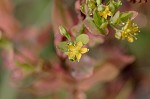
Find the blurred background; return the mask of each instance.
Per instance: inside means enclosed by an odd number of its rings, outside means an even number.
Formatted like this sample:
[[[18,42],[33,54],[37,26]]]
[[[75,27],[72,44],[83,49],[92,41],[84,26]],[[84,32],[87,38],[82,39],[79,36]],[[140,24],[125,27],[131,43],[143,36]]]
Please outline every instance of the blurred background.
[[[140,32],[137,38],[139,38],[133,43],[129,43],[125,41],[116,41],[123,46],[124,53],[134,56],[135,60],[129,64],[120,69],[116,69],[106,68],[100,72],[82,82],[77,83],[77,81],[67,76],[67,72],[64,72],[61,67],[63,62],[56,53],[55,47],[54,43],[56,43],[55,38],[57,35],[53,34],[58,31],[56,25],[62,20],[69,24],[77,24],[77,14],[75,10],[75,4],[76,0],[0,0],[0,40],[1,38],[0,45],[0,99],[150,99],[150,27],[150,2],[144,3],[132,3],[125,0],[122,0],[124,5],[121,9],[124,10],[136,10],[139,14],[135,20],[135,22],[140,26]],[[85,72],[88,73],[86,76],[91,75],[91,67]],[[75,75],[80,77],[86,74],[79,75]],[[103,78],[103,80],[98,80],[99,78]],[[79,85],[80,89],[75,87]],[[96,72],[92,67],[92,71]],[[100,68],[94,67],[98,70]],[[125,58],[124,61],[128,61]],[[16,69],[16,63],[18,67]],[[63,69],[67,69],[64,66]],[[113,72],[112,74],[109,72]]]

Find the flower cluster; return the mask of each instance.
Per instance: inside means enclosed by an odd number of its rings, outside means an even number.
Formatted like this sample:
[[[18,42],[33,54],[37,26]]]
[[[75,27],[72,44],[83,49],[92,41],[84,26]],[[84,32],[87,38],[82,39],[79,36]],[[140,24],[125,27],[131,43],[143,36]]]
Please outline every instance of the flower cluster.
[[[86,2],[82,4],[81,8],[82,14],[83,12],[86,16],[87,17],[91,17],[85,19],[86,21],[86,19],[92,23],[91,25],[96,25],[93,27],[97,28],[98,31],[99,29],[99,33],[104,34],[108,34],[106,30],[108,25],[110,25],[114,30],[115,28],[116,32],[115,36],[116,38],[124,40],[126,37],[129,42],[133,42],[136,38],[135,36],[139,30],[138,31],[138,26],[134,23],[132,21],[133,18],[137,13],[134,11],[121,12],[118,10],[120,6],[121,8],[122,2],[119,0],[109,0],[109,2],[104,4],[103,5],[102,0],[86,0]],[[126,23],[126,25],[123,24]]]
[[[116,31],[115,36],[115,38],[120,39],[122,40],[127,39],[128,42],[132,42],[137,39],[136,36],[139,31],[137,24],[133,23],[133,19],[136,17],[137,13],[138,12],[133,11],[129,11],[123,12],[119,11],[119,7],[120,8],[122,4],[121,0],[110,0],[107,2],[102,2],[102,0],[85,0],[85,2],[82,2],[80,11],[86,16],[84,20],[82,21],[81,21],[83,28],[85,28],[90,32],[95,35],[102,35],[106,36],[109,32],[108,30],[108,26],[110,26]],[[63,35],[68,39],[69,43],[70,44],[66,47],[64,47],[68,49],[67,50],[63,50],[68,56],[70,60],[75,61],[79,61],[82,55],[83,54],[89,51],[88,50],[87,48],[82,48],[82,44],[85,44],[81,41],[87,40],[88,35],[85,34],[83,30],[80,34],[81,35],[84,34],[77,43],[77,41],[71,41],[69,33],[64,28],[60,27],[60,31],[62,35]],[[61,49],[64,49],[62,48],[58,47]]]
[[[131,22],[133,21],[129,20],[128,20],[124,27],[121,27],[123,28],[119,31],[117,31],[115,36],[117,37],[115,38],[121,39],[125,39],[126,38],[129,42],[133,42],[135,38],[136,39],[138,39],[134,36],[138,34],[137,33],[139,30],[137,24]]]

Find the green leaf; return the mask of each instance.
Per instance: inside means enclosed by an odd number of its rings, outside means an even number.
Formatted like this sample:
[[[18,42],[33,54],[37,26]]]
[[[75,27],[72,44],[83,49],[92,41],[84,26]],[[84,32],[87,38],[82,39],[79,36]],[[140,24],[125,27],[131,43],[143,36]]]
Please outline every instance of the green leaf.
[[[97,5],[100,5],[102,2],[102,0],[96,0]]]
[[[116,24],[118,22],[120,14],[120,11],[117,11],[114,16],[110,19],[112,24]]]
[[[71,29],[71,33],[76,36],[80,34],[83,34],[85,30],[85,27],[81,21],[79,24],[78,22],[78,24],[73,26]]]
[[[59,26],[60,33],[64,36],[70,41],[71,39],[69,34],[66,29],[62,26]]]
[[[107,31],[104,30],[107,28],[108,22],[104,20],[104,19],[99,16],[98,11],[94,11],[96,12],[94,13],[93,18],[95,20],[93,20],[96,26],[100,32],[100,33],[105,34],[107,34]]]
[[[88,30],[90,32],[96,35],[100,35],[100,34],[104,35],[108,34],[108,31],[103,31],[105,30],[100,29],[100,26],[97,26],[94,22],[93,18],[87,17],[86,18],[83,22],[85,26]]]
[[[85,14],[86,16],[88,13],[88,6],[86,4],[82,4],[80,8],[81,12]]]
[[[94,20],[90,17],[86,17],[86,18],[83,22],[85,26],[89,31],[90,32],[94,34],[100,34],[100,33],[99,29],[98,29],[93,21]]]
[[[134,15],[133,14],[132,12],[122,12],[120,16],[120,18],[121,22],[125,22]]]
[[[60,42],[57,46],[57,48],[63,51],[63,52],[67,52],[68,50],[68,42]]]
[[[89,36],[85,34],[80,34],[82,35],[79,35],[76,39],[77,42],[81,41],[83,44],[87,44],[89,41]]]
[[[104,9],[104,5],[99,5],[97,9],[99,11],[103,11]]]
[[[122,4],[123,3],[119,0],[116,2],[113,0],[109,3],[109,6],[112,12],[115,13],[119,8]]]
[[[81,12],[84,13],[85,13],[85,4],[82,4],[80,8]]]
[[[97,26],[101,26],[101,25],[103,21],[103,19],[99,16],[98,11],[95,11],[94,15],[93,16],[94,22]]]
[[[94,1],[88,1],[88,8],[95,9],[96,7],[96,2]]]
[[[113,3],[111,1],[109,4],[110,9],[112,13],[115,13],[116,9]]]
[[[122,2],[119,0],[117,2],[113,2],[114,6],[115,6],[116,10],[122,5]]]
[[[133,20],[138,14],[138,12],[134,11],[128,11],[133,14],[132,15],[131,20]]]
[[[107,22],[102,23],[100,27],[102,30],[106,28],[107,28],[108,22],[106,21]]]
[[[121,39],[121,34],[120,30],[116,30],[115,36],[117,39]]]

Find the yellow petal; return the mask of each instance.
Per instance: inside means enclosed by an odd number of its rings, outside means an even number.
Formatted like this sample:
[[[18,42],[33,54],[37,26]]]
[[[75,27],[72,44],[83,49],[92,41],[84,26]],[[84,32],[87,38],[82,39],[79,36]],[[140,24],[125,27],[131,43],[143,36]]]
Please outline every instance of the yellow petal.
[[[111,16],[111,12],[109,11],[107,15],[110,16]]]
[[[71,52],[68,53],[68,58],[71,59],[75,58],[75,53]]]
[[[78,61],[78,63],[81,58],[81,53],[77,53],[79,54],[76,54],[76,57]]]
[[[128,41],[132,43],[134,41],[133,37],[128,37]]]
[[[111,11],[109,10],[109,6],[106,6],[104,11],[103,12],[99,12],[100,16],[106,19],[107,19],[108,16],[111,16]]]
[[[107,14],[105,12],[101,12],[100,15],[101,16],[106,19],[107,19]]]
[[[131,28],[132,21],[130,20],[128,20],[125,26],[125,29]]]
[[[103,16],[106,20],[107,18],[107,14],[104,14]]]
[[[75,49],[76,48],[72,45],[68,45],[68,49],[71,51],[74,51]]]
[[[83,54],[89,51],[89,49],[85,48],[83,48],[79,51]]]
[[[80,40],[79,43],[78,41],[76,45],[79,50],[83,45],[83,44]]]
[[[109,6],[106,6],[105,9],[105,11],[109,11]]]

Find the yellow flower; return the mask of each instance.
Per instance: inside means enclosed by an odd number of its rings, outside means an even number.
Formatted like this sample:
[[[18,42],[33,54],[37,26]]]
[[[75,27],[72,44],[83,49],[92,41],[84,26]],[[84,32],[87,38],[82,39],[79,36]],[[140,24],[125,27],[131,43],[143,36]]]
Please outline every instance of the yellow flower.
[[[81,48],[83,47],[83,43],[80,41],[78,42],[77,43],[73,45],[72,43],[68,45],[68,52],[65,53],[68,55],[68,56],[70,60],[75,61],[76,61],[77,59],[78,63],[81,58],[82,54],[83,54],[89,51],[89,49],[85,48]]]
[[[126,24],[122,29],[121,31],[116,33],[116,38],[121,39],[119,38],[124,39],[126,38],[129,42],[133,42],[135,38],[136,39],[138,39],[134,36],[138,34],[137,33],[139,30],[138,26],[136,25],[138,24],[134,24],[131,20],[128,20]]]
[[[106,6],[104,10],[105,11],[99,12],[100,16],[106,19],[107,19],[107,17],[112,15],[111,10],[110,12],[109,6]]]

